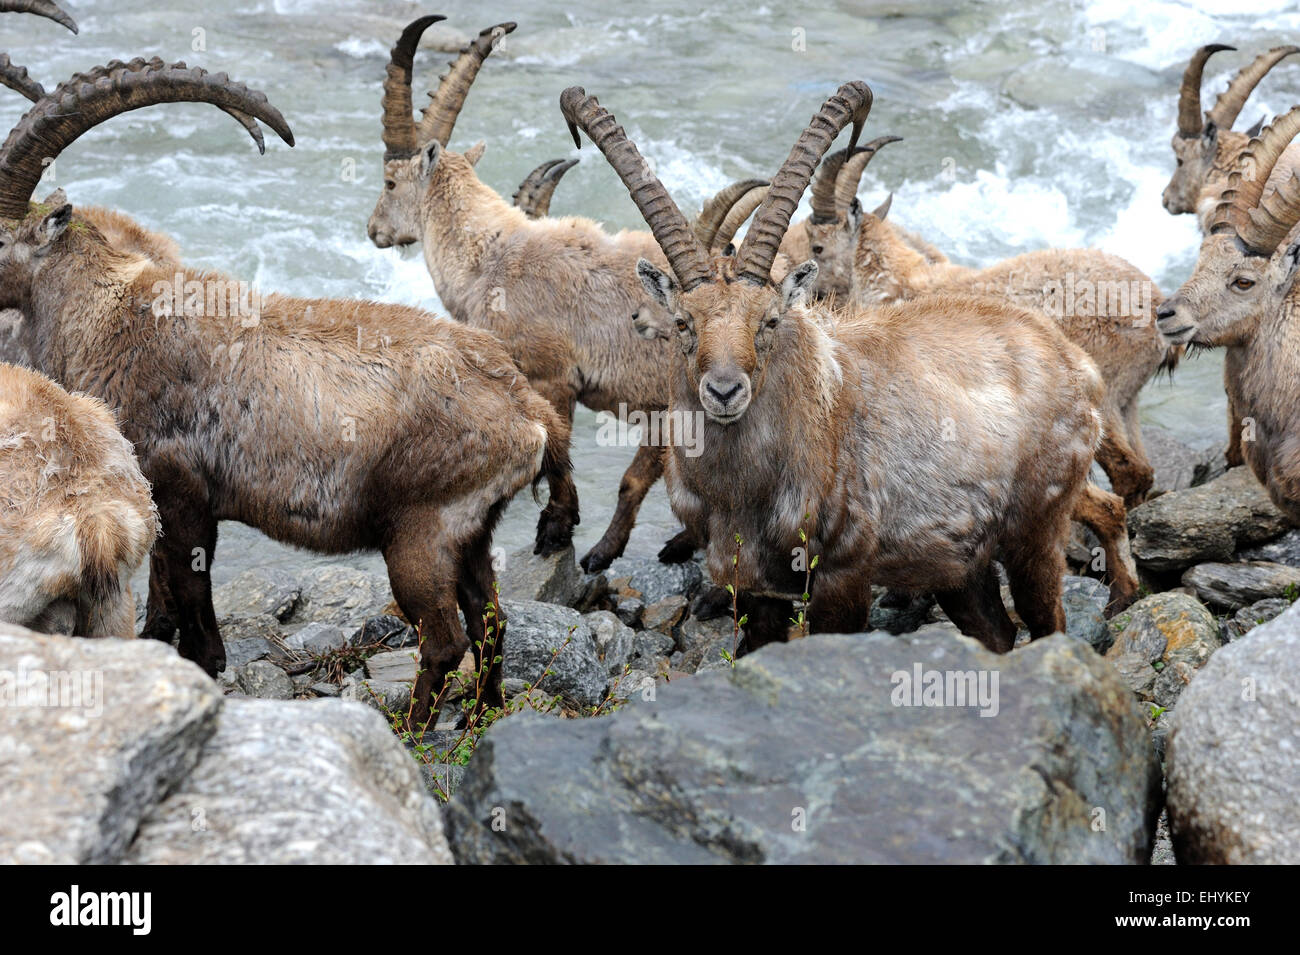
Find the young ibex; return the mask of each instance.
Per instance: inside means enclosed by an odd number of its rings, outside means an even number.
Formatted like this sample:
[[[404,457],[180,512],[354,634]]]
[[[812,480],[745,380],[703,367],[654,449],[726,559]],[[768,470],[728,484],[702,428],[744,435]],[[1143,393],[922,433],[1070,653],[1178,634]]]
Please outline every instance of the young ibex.
[[[1163,206],[1173,215],[1195,213],[1204,233],[1209,223],[1227,185],[1227,181],[1252,135],[1233,131],[1232,127],[1250,95],[1268,72],[1282,60],[1300,51],[1298,46],[1279,46],[1257,56],[1253,62],[1237,73],[1209,111],[1201,114],[1201,81],[1206,62],[1215,52],[1236,50],[1230,46],[1216,43],[1203,46],[1194,53],[1184,73],[1179,96],[1178,127],[1171,144],[1176,158],[1176,168],[1162,195]],[[1300,168],[1300,151],[1299,147],[1288,151],[1278,168],[1279,177],[1285,178],[1294,168]]]
[[[1016,630],[1000,600],[993,560],[1000,557],[1007,569],[1017,610],[1035,638],[1062,628],[1061,579],[1069,514],[1085,482],[1100,430],[1101,378],[1087,356],[1041,316],[991,298],[943,296],[875,311],[833,313],[805,304],[818,270],[814,262],[799,263],[776,288],[769,273],[800,196],[834,137],[852,121],[855,143],[871,105],[870,89],[853,81],[824,103],[775,177],[736,256],[711,259],[613,116],[577,86],[562,93],[561,108],[572,130],[584,129],[621,177],[662,249],[669,271],[644,258],[636,267],[647,289],[673,317],[671,333],[680,349],[672,375],[671,410],[705,417],[705,432],[695,458],[669,445],[666,474],[673,508],[686,525],[707,527],[709,567],[713,577],[746,591],[746,649],[785,637],[793,597],[805,589],[800,555],[817,556],[809,616],[817,630],[852,632],[866,627],[872,581],[907,591],[934,590],[957,626],[999,652],[1010,651]],[[731,566],[736,535],[743,541],[737,567]]]
[[[1085,349],[1099,367],[1107,388],[1103,411],[1104,438],[1097,458],[1127,508],[1141,503],[1152,485],[1153,471],[1143,448],[1137,402],[1141,388],[1160,370],[1173,368],[1182,350],[1166,346],[1155,326],[1154,313],[1163,296],[1150,278],[1123,259],[1094,249],[1045,250],[1024,254],[980,270],[929,259],[902,236],[884,216],[874,213],[861,216],[854,255],[852,299],[859,307],[889,303],[937,292],[991,294],[1008,297],[1021,305],[1048,314],[1074,343]]]
[[[28,204],[48,157],[54,157],[87,130],[121,112],[157,103],[189,101],[232,107],[265,123],[292,145],[290,128],[263,96],[225,78],[177,65],[154,69],[99,68],[52,92],[19,121],[0,153],[0,304],[24,311],[23,335],[36,365],[66,386],[95,394],[116,411],[155,490],[164,532],[154,553],[146,635],[168,639],[179,627],[181,652],[214,674],[225,665],[208,575],[220,519],[243,521],[286,543],[331,553],[378,548],[384,555],[396,601],[407,618],[423,626],[422,671],[416,685],[415,718],[427,719],[430,699],[471,644],[456,618],[459,603],[477,655],[493,576],[489,549],[493,525],[512,495],[542,475],[552,483],[552,512],[538,531],[548,545],[571,532],[568,426],[526,383],[509,356],[491,335],[412,308],[359,301],[231,297],[229,279],[118,251],[57,192],[42,205]],[[499,700],[499,667],[496,672],[484,700]]]
[[[498,335],[531,384],[570,422],[575,404],[615,414],[663,412],[669,391],[670,350],[666,342],[647,347],[637,340],[631,317],[645,297],[633,267],[640,256],[664,262],[652,236],[641,231],[610,234],[594,221],[574,217],[531,219],[478,179],[467,159],[446,146],[471,82],[499,35],[515,28],[512,22],[486,30],[462,52],[434,93],[418,125],[412,117],[411,80],[414,54],[422,32],[440,17],[422,17],[407,26],[392,51],[383,94],[384,187],[367,227],[372,241],[381,248],[422,242],[424,257],[439,297],[453,318]],[[600,541],[581,560],[586,571],[603,569],[623,552],[643,498],[662,473],[662,447],[645,442],[640,447],[620,483],[616,512]],[[661,550],[661,560],[687,560],[696,546],[689,527]]]
[[[1300,130],[1300,107],[1296,107],[1263,130],[1241,154],[1202,244],[1194,273],[1157,311],[1160,330],[1170,342],[1198,347],[1224,347],[1230,400],[1248,426],[1242,444],[1245,460],[1280,509],[1300,525],[1300,294],[1294,281],[1300,260],[1300,182],[1294,172],[1280,181],[1275,174],[1291,141]]]
[[[146,557],[157,534],[158,522],[148,486],[131,449],[104,403],[85,394],[71,394],[35,371],[0,363],[0,620],[41,632],[89,636],[135,637],[135,609],[129,585],[130,578]]]
[[[782,241],[780,252],[786,260],[782,267],[775,268],[773,278],[779,280],[788,266],[810,260],[818,264],[818,278],[812,294],[819,299],[834,296],[843,301],[850,293],[856,232],[862,213],[862,208],[856,197],[860,182],[867,166],[878,150],[888,144],[903,141],[899,136],[882,136],[852,151],[838,150],[825,157],[812,181],[811,196],[812,215],[792,226]]]

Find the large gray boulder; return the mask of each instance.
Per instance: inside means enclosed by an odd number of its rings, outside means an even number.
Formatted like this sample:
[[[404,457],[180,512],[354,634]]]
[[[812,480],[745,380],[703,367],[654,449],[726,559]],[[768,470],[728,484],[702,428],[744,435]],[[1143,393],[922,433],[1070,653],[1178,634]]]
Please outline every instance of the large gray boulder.
[[[1195,563],[1230,560],[1236,550],[1276,538],[1291,526],[1288,520],[1270,501],[1266,492],[1247,467],[1239,467],[1204,485],[1162,495],[1141,505],[1130,512],[1128,522],[1133,556],[1143,568],[1156,572],[1179,571]]]
[[[1171,708],[1197,672],[1221,645],[1221,630],[1215,617],[1193,597],[1179,592],[1165,592],[1143,598],[1112,620],[1111,624],[1117,635],[1105,656],[1140,700]]]
[[[439,810],[426,791],[417,766],[374,711],[357,703],[332,700],[291,703],[232,699],[222,708],[216,732],[205,746],[198,764],[181,785],[147,815],[125,861],[144,864],[449,864],[452,860],[442,833]]]
[[[41,635],[0,623],[0,789],[5,812],[0,813],[0,862],[45,863],[111,863],[119,861],[147,810],[183,779],[198,760],[202,744],[214,731],[221,698],[216,685],[195,665],[179,658],[171,648],[155,640],[79,639]]]
[[[1180,862],[1220,864],[1300,864],[1300,744],[1296,733],[1300,722],[1300,604],[1278,617],[1257,627],[1217,652],[1182,696],[1171,724],[1168,758],[1168,800],[1174,846]]]
[[[459,862],[793,863],[794,862],[1146,862],[1160,805],[1160,770],[1129,690],[1084,642],[1056,635],[1005,656],[992,655],[973,640],[929,631],[900,638],[884,634],[818,636],[764,648],[731,667],[659,686],[652,701],[642,701],[601,719],[569,721],[525,714],[497,723],[482,741],[446,814],[449,837]],[[998,679],[998,690],[987,707],[904,706],[900,679],[919,670]]]

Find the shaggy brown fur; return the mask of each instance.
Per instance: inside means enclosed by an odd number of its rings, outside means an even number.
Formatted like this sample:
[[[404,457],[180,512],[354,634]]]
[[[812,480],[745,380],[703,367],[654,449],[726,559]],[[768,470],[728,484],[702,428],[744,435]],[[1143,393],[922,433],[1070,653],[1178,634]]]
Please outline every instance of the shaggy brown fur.
[[[0,363],[0,620],[40,631],[90,636],[134,637],[135,609],[128,580],[144,559],[159,529],[148,485],[127,442],[104,403],[87,395],[70,393],[34,371]]]
[[[542,535],[564,536],[574,518],[566,423],[527,384],[499,342],[485,333],[404,306],[269,296],[254,320],[216,307],[212,298],[160,306],[160,296],[180,278],[209,292],[231,281],[220,274],[183,269],[114,249],[91,221],[75,215],[58,194],[17,223],[4,225],[0,267],[0,304],[24,311],[23,337],[36,365],[66,385],[96,394],[116,411],[156,492],[164,532],[155,554],[167,583],[152,595],[146,635],[167,639],[178,626],[181,652],[215,674],[225,662],[211,601],[209,571],[219,520],[239,520],[287,543],[329,553],[378,548],[385,556],[395,597],[405,616],[423,627],[422,671],[416,686],[416,718],[427,718],[430,699],[473,642],[477,656],[493,577],[488,551],[493,526],[508,499],[544,472],[554,488]],[[469,638],[457,621],[456,604],[464,611]],[[153,600],[165,592],[171,606]]]

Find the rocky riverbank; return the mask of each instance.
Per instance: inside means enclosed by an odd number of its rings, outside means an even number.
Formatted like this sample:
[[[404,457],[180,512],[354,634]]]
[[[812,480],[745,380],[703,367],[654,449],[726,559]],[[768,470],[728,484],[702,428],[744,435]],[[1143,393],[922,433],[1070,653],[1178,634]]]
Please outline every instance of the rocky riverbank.
[[[1091,576],[1066,577],[1067,632],[996,657],[965,637],[925,598],[877,600],[870,634],[808,637],[731,662],[736,636],[726,597],[696,564],[620,558],[602,575],[582,575],[571,551],[543,561],[525,552],[504,557],[498,574],[508,626],[504,660],[507,712],[489,728],[465,717],[464,691],[447,693],[433,727],[414,737],[404,726],[416,669],[416,631],[397,615],[385,579],[338,565],[298,578],[279,571],[247,571],[214,595],[230,665],[215,683],[156,641],[71,640],[0,628],[0,776],[17,809],[0,822],[0,858],[28,861],[129,862],[768,861],[997,862],[1299,861],[1300,756],[1294,750],[1300,679],[1300,530],[1289,528],[1246,469],[1216,474],[1214,455],[1152,441],[1163,492],[1129,516],[1133,549],[1147,594],[1113,619],[1105,619],[1106,589]],[[953,673],[972,695],[949,700]],[[939,695],[927,696],[931,673],[939,674]],[[1080,537],[1077,558],[1087,564],[1088,542]]]

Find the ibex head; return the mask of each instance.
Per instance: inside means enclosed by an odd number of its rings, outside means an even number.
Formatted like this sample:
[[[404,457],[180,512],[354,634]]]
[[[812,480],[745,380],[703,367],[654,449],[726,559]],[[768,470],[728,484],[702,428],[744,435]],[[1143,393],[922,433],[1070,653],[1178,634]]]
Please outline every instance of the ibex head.
[[[1169,343],[1226,346],[1244,343],[1252,336],[1262,317],[1278,309],[1291,289],[1300,257],[1300,183],[1294,175],[1265,197],[1263,189],[1280,155],[1300,129],[1300,107],[1296,107],[1267,127],[1249,144],[1232,172],[1191,277],[1157,309],[1158,328]]]
[[[561,108],[577,143],[580,128],[585,131],[623,180],[671,266],[667,272],[645,259],[637,261],[638,275],[652,298],[670,314],[688,377],[707,417],[726,426],[741,419],[761,387],[766,367],[796,342],[802,317],[800,305],[810,296],[817,277],[817,265],[810,261],[793,267],[778,289],[770,279],[771,266],[801,196],[821,158],[844,126],[854,126],[850,150],[856,145],[871,105],[872,93],[863,82],[842,85],[813,118],[773,181],[735,258],[710,258],[677,206],[612,115],[580,87],[569,88],[561,95]]]
[[[884,135],[849,153],[848,149],[835,151],[825,158],[812,182],[812,214],[805,227],[813,258],[819,268],[815,294],[819,296],[834,295],[842,299],[848,294],[852,285],[854,248],[863,213],[856,195],[862,176],[875,153],[886,144],[902,141],[901,137]]]
[[[283,117],[262,94],[227,78],[179,63],[168,65],[159,59],[136,59],[128,63],[117,61],[75,75],[38,101],[11,131],[0,151],[0,299],[6,307],[23,308],[37,280],[59,257],[69,230],[74,227],[72,209],[60,189],[38,205],[30,200],[48,163],[86,131],[120,113],[161,103],[174,102],[202,102],[214,105],[236,118],[252,134],[260,149],[264,147],[256,122],[261,120],[292,146],[294,137]]]
[[[1178,126],[1172,144],[1176,159],[1176,169],[1162,196],[1163,205],[1172,214],[1195,213],[1201,192],[1212,172],[1218,151],[1220,133],[1231,129],[1250,94],[1267,73],[1285,57],[1300,51],[1300,46],[1282,46],[1267,51],[1237,73],[1209,112],[1202,116],[1200,92],[1204,67],[1210,56],[1217,52],[1236,50],[1225,44],[1209,44],[1198,49],[1189,62],[1180,87]]]
[[[412,112],[412,77],[414,56],[421,37],[428,27],[446,17],[435,14],[417,19],[407,26],[391,51],[382,96],[384,157],[383,188],[368,224],[368,235],[378,248],[409,245],[419,241],[422,233],[420,210],[422,199],[442,159],[454,156],[472,166],[481,150],[475,147],[462,156],[445,149],[472,83],[487,56],[496,48],[502,37],[516,29],[515,22],[502,23],[486,29],[462,49],[434,92],[429,93],[430,101],[417,125]]]

